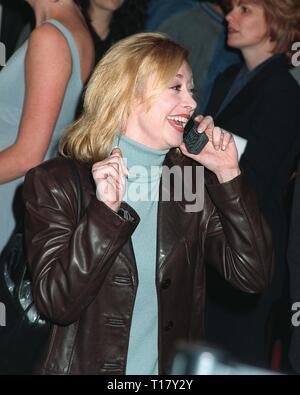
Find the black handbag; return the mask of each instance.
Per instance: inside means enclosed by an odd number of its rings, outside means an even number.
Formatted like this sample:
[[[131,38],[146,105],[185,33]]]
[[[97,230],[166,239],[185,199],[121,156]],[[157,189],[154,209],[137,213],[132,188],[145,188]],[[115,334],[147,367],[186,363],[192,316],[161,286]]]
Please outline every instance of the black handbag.
[[[24,229],[22,222],[16,228],[0,257],[0,296],[2,319],[0,322],[0,374],[32,374],[35,364],[49,337],[51,329],[51,323],[46,320],[37,310],[32,296],[30,272],[27,265],[26,258],[26,250],[24,242]],[[70,160],[69,163],[73,173],[79,199],[77,218],[79,222],[82,203],[82,194],[80,180],[78,172],[75,163]]]

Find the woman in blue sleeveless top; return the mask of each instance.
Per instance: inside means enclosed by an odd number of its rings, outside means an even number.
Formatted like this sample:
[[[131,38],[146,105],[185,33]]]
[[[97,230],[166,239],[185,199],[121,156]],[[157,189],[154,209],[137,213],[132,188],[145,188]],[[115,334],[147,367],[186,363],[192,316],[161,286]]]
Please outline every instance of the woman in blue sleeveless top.
[[[93,43],[83,17],[75,1],[71,0],[26,0],[34,10],[36,21],[36,27],[27,41],[23,45],[11,58],[0,74],[0,231],[0,253],[14,228],[21,206],[18,202],[18,195],[17,191],[22,184],[24,174],[31,168],[55,155],[57,142],[64,128],[73,121],[78,101],[84,84],[88,78],[94,64],[94,54]]]

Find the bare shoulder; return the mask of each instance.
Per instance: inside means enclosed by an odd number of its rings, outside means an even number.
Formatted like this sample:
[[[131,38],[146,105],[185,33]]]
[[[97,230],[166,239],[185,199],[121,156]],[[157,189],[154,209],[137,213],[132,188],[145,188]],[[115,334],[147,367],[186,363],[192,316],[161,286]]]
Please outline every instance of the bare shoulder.
[[[55,58],[57,64],[65,63],[65,65],[71,65],[72,59],[71,49],[70,48],[67,40],[61,31],[56,27],[50,23],[44,23],[37,27],[33,32],[30,37],[28,51],[32,50],[40,56],[41,53],[47,59],[52,58],[53,63]],[[62,20],[61,22],[68,30],[71,34],[74,40],[78,50],[81,68],[81,79],[84,83],[88,78],[94,66],[94,44],[89,32],[85,28],[82,24],[75,21]]]
[[[34,70],[35,79],[38,74],[45,75],[45,71],[47,74],[50,81],[52,76],[57,77],[59,74],[63,80],[68,79],[72,69],[72,55],[67,41],[62,33],[54,26],[48,23],[39,26],[32,32],[29,39],[28,48],[26,55],[26,70]]]
[[[69,46],[67,41],[63,34],[56,27],[49,23],[44,23],[37,27],[31,34],[29,40],[29,49],[34,48],[46,49],[49,51],[54,51],[58,54],[59,53],[70,54]]]

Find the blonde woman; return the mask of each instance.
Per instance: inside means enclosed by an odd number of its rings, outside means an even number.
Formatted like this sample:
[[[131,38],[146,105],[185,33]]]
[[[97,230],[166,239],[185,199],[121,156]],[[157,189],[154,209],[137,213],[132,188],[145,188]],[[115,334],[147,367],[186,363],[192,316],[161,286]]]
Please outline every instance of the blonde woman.
[[[52,324],[52,334],[42,354],[36,372],[44,374],[166,374],[169,370],[177,340],[196,341],[202,338],[205,290],[205,263],[210,262],[233,285],[247,292],[260,292],[270,281],[272,266],[270,234],[257,208],[254,196],[247,186],[238,166],[236,146],[229,133],[222,133],[210,117],[199,117],[199,131],[208,134],[209,142],[198,156],[189,154],[183,142],[183,128],[195,109],[192,75],[185,50],[161,34],[136,34],[115,44],[98,64],[87,88],[82,116],[70,128],[61,141],[60,151],[64,156],[39,166],[28,173],[24,189],[28,258],[32,273],[34,298],[39,310]],[[200,183],[205,189],[197,190],[200,203],[196,210],[188,209],[190,201],[185,194],[179,201],[175,196],[179,189]],[[80,204],[70,162],[77,167],[83,198]],[[175,177],[174,182],[165,183],[164,176],[170,171],[178,172],[184,177]],[[80,207],[81,219],[77,223],[76,214]],[[185,178],[185,171],[195,175]],[[179,146],[182,154],[174,152]],[[205,177],[201,165],[206,166]]]

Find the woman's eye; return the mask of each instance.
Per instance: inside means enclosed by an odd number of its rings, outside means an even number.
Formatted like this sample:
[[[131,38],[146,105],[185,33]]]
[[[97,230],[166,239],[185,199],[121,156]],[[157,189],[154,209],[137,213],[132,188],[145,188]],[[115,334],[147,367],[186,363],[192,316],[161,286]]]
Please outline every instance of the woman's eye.
[[[241,9],[242,13],[249,13],[250,12],[250,8],[249,8],[245,6],[241,6]]]
[[[180,91],[181,89],[181,85],[178,84],[178,85],[173,86],[170,88],[176,91]]]

